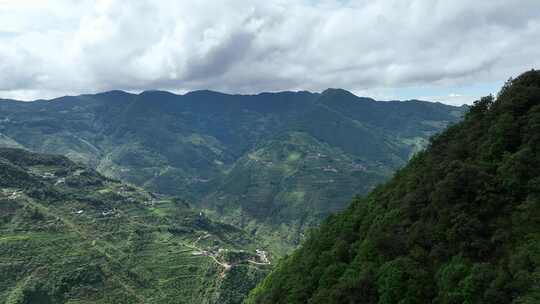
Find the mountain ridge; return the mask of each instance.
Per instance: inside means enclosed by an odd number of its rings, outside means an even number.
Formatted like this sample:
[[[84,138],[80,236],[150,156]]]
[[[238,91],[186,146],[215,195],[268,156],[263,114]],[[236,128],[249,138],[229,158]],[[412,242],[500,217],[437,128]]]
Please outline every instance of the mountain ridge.
[[[115,89],[91,93],[84,93],[73,95],[66,95],[45,99],[40,98],[32,100],[20,100],[13,98],[4,98],[0,97],[0,101],[10,101],[30,103],[37,102],[52,102],[67,98],[76,97],[108,96],[120,95],[135,96],[156,93],[165,93],[169,95],[179,96],[183,96],[202,93],[209,94],[224,95],[238,97],[246,97],[264,95],[287,94],[307,94],[320,95],[338,92],[345,93],[364,100],[379,102],[410,102],[433,103],[449,106],[454,106],[438,101],[432,101],[416,99],[404,99],[376,100],[370,97],[357,95],[348,90],[341,88],[328,88],[319,92],[304,90],[293,91],[289,90],[279,91],[265,91],[257,93],[229,93],[208,89],[199,89],[182,93],[176,93],[172,91],[157,89],[150,89],[142,91],[138,93],[133,93],[125,90]],[[463,105],[453,107],[468,107],[464,103]]]
[[[268,214],[258,216],[257,222],[266,218],[270,221],[256,234],[263,235],[280,230],[277,237],[284,239],[283,253],[293,246],[306,228],[301,222],[318,223],[328,212],[341,210],[353,195],[363,194],[377,183],[386,179],[412,155],[424,147],[428,138],[446,126],[459,120],[466,109],[428,102],[378,102],[364,99],[344,90],[334,90],[323,93],[297,92],[263,93],[255,95],[234,95],[203,91],[178,95],[168,92],[123,93],[119,91],[106,92],[95,95],[66,96],[51,102],[0,102],[0,145],[21,147],[38,152],[60,154],[93,167],[103,174],[141,186],[151,191],[184,197],[217,218],[224,215],[237,223],[243,222],[236,214],[259,214],[258,206],[268,205]],[[303,221],[289,224],[300,228],[289,230],[274,224],[279,213],[287,223],[300,211]],[[239,192],[231,183],[231,173],[245,177],[246,193]],[[337,184],[338,180],[348,187],[340,188]],[[356,190],[350,185],[364,184]],[[336,199],[326,206],[329,197]],[[228,214],[216,213],[217,208]],[[271,210],[289,210],[276,213]]]

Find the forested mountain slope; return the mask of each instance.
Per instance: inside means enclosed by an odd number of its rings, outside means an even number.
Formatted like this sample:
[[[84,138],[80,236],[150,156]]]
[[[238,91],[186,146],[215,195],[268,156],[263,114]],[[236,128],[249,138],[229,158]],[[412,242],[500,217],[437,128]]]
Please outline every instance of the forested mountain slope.
[[[39,152],[61,154],[95,168],[102,174],[141,186],[150,191],[181,196],[211,216],[223,218],[265,238],[282,253],[300,242],[302,231],[317,224],[330,213],[341,210],[355,194],[364,194],[381,182],[386,180],[416,152],[424,147],[428,138],[450,123],[458,121],[465,109],[434,103],[417,101],[397,102],[381,102],[359,97],[341,89],[328,89],[322,93],[296,92],[266,93],[255,95],[231,95],[208,91],[198,91],[180,95],[159,91],[149,91],[138,94],[114,91],[92,95],[68,96],[48,101],[22,102],[0,100],[0,146],[20,147]]]
[[[213,221],[178,199],[156,195],[102,176],[93,170],[72,162],[65,157],[31,153],[19,149],[1,148],[0,153],[0,303],[217,303],[240,303],[249,291],[268,271],[269,259],[242,230],[229,225]]]
[[[386,184],[378,187],[365,198],[354,200],[346,210],[329,218],[309,236],[301,248],[279,263],[277,267],[250,296],[248,303],[518,303],[540,303],[540,71],[530,71],[509,82],[504,86],[496,100],[488,96],[475,103],[462,122],[450,127],[443,133],[433,138],[427,150],[418,154]]]

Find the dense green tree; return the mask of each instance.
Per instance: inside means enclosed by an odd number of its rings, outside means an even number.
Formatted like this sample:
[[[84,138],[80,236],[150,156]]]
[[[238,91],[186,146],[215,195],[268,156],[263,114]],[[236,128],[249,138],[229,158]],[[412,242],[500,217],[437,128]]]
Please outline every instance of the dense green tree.
[[[495,100],[491,95],[477,101],[462,121],[432,139],[427,150],[418,154],[386,184],[378,187],[366,197],[354,200],[347,210],[327,219],[320,228],[312,232],[301,248],[280,262],[279,266],[251,293],[247,303],[437,303],[445,304],[468,303],[540,303],[540,72],[533,70],[507,82]]]

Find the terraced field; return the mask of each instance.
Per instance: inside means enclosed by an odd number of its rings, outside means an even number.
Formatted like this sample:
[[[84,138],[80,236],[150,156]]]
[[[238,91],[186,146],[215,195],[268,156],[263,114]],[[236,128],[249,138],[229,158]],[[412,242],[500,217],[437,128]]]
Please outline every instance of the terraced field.
[[[62,157],[46,156],[13,149],[0,149],[0,271],[0,302],[7,303],[239,303],[248,291],[266,274],[268,266],[256,252],[257,246],[243,231],[232,226],[209,220],[202,212],[194,210],[186,203],[174,198],[156,195],[103,177],[94,171],[75,164]]]

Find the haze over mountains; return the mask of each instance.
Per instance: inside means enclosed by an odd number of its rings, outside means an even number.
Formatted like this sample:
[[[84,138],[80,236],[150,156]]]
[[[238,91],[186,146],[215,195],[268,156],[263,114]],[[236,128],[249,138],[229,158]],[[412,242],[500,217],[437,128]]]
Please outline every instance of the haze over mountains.
[[[340,89],[329,89],[321,93],[299,92],[264,93],[256,95],[231,95],[210,91],[196,91],[181,95],[160,91],[149,91],[138,94],[114,91],[91,95],[69,96],[48,101],[20,102],[9,100],[0,100],[0,145],[25,148],[34,151],[64,155],[73,160],[89,165],[103,174],[141,186],[150,191],[181,197],[210,216],[232,223],[261,238],[280,255],[297,245],[306,229],[316,225],[329,214],[344,208],[353,196],[365,194],[379,183],[387,179],[415,153],[425,147],[428,138],[459,119],[467,108],[420,101],[398,101],[382,102],[359,97]]]

